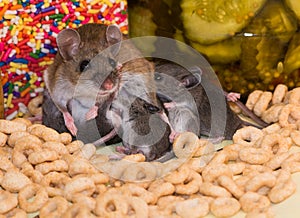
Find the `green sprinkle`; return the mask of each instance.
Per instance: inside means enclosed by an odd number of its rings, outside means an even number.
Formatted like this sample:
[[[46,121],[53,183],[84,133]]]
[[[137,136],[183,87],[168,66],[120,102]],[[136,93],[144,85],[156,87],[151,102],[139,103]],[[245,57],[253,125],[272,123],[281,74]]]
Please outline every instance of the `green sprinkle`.
[[[31,85],[28,81],[25,85],[19,88],[19,92],[21,92],[27,88]]]
[[[30,56],[36,59],[40,58],[39,57],[39,55],[32,52],[30,52]]]

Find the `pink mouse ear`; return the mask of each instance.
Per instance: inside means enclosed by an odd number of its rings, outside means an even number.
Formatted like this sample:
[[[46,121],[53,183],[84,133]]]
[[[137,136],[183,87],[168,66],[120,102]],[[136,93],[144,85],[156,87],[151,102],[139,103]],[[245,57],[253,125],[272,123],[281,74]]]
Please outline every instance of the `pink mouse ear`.
[[[106,30],[106,38],[110,46],[112,46],[111,49],[111,53],[112,51],[113,55],[117,55],[117,54],[119,51],[121,46],[122,34],[118,26],[116,25],[109,25]]]
[[[64,29],[58,34],[56,40],[59,51],[64,60],[69,60],[73,59],[73,56],[78,52],[78,48],[81,40],[80,41],[80,36],[78,32],[76,30],[72,29]]]

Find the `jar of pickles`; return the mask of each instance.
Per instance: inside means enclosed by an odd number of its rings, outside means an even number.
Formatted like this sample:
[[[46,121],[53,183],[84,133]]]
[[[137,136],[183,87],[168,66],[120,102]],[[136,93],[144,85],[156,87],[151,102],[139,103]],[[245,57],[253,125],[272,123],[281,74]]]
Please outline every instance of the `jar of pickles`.
[[[130,37],[134,37],[154,35],[172,38],[190,45],[205,57],[213,67],[223,87],[227,91],[240,92],[244,97],[256,89],[272,91],[280,82],[286,84],[290,89],[300,85],[300,34],[299,30],[300,18],[300,0],[294,0],[172,0],[128,0],[129,28]],[[148,49],[157,49],[154,41]]]

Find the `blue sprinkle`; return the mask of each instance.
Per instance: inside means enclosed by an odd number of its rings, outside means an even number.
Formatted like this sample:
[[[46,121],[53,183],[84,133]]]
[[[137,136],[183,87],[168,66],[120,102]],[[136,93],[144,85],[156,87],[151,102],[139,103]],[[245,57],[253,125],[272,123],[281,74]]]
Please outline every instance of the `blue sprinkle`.
[[[82,22],[79,20],[74,20],[73,23],[78,25],[79,24]]]
[[[28,82],[31,78],[30,75],[27,73],[25,73],[25,76]]]
[[[10,82],[6,82],[3,86],[3,89],[6,89],[7,87],[7,90],[10,84]]]
[[[45,57],[47,55],[42,52],[39,53],[39,58]]]
[[[41,3],[36,4],[36,8],[39,8],[44,5],[44,2],[39,2]]]
[[[28,60],[27,60],[23,58],[17,58],[19,59],[14,59],[13,62],[17,63],[28,64]]]
[[[0,62],[0,67],[4,66],[6,63],[4,62]]]

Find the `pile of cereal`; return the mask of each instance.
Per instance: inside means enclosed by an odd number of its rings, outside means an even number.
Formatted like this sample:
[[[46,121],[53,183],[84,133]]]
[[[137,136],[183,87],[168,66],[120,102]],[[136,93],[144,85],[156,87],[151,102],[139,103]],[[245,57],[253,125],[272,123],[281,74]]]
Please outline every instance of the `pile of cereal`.
[[[140,154],[127,156],[121,160],[109,160],[108,156],[98,153],[95,146],[91,144],[84,144],[80,141],[72,141],[69,133],[59,133],[41,124],[34,124],[23,118],[18,118],[11,121],[7,120],[0,120],[0,191],[0,213],[10,217],[16,214],[20,217],[39,214],[40,218],[53,216],[66,217],[72,217],[76,214],[81,217],[122,217],[126,216],[145,217],[201,217],[211,214],[217,217],[230,217],[242,211],[246,213],[246,217],[275,217],[271,205],[282,202],[295,193],[297,187],[292,174],[300,171],[300,152],[293,149],[300,146],[300,119],[299,112],[300,102],[294,101],[299,89],[294,89],[288,92],[284,85],[278,85],[268,100],[274,102],[265,107],[260,102],[264,92],[259,95],[253,94],[247,104],[260,109],[262,113],[273,107],[281,105],[279,112],[273,113],[273,119],[268,127],[260,129],[251,126],[240,129],[233,135],[233,143],[216,152],[212,143],[204,139],[200,139],[192,133],[186,132],[179,135],[175,140],[173,146],[174,152],[177,157],[164,163],[154,162],[144,162],[145,158]]]
[[[0,3],[0,67],[2,75],[2,81],[4,93],[5,113],[5,117],[10,120],[15,117],[22,117],[27,110],[27,105],[30,99],[36,96],[43,91],[44,86],[42,76],[46,67],[52,63],[52,60],[57,50],[55,39],[58,32],[64,28],[76,28],[83,24],[91,22],[96,23],[113,24],[117,24],[123,33],[127,35],[127,2],[124,0],[102,0],[84,1],[80,0],[76,1],[70,0],[65,1],[59,0],[2,0]]]

